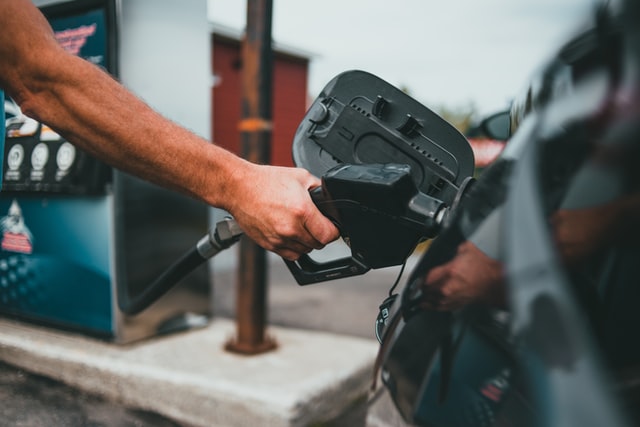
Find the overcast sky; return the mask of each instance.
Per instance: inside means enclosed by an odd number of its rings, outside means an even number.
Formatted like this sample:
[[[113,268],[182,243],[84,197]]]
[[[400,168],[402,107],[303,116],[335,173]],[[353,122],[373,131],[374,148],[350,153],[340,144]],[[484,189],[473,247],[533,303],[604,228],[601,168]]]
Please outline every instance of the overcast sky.
[[[368,71],[399,87],[406,87],[413,97],[429,107],[465,108],[472,103],[480,114],[488,114],[505,108],[511,98],[524,88],[529,76],[552,52],[555,45],[576,27],[589,4],[588,0],[378,0],[273,0],[273,38],[275,42],[312,53],[308,92],[314,97],[332,77],[343,71],[356,68]],[[246,0],[209,0],[209,20],[239,30],[244,29],[246,17]]]

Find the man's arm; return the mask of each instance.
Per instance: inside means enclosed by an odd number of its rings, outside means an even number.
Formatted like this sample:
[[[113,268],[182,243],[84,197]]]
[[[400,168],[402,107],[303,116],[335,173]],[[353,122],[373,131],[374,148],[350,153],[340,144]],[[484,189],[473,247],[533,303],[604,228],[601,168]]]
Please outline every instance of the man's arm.
[[[337,230],[314,206],[308,194],[309,189],[320,184],[319,180],[302,169],[272,167],[252,164],[201,138],[159,115],[102,70],[78,57],[68,54],[59,46],[47,21],[30,0],[3,0],[0,17],[0,85],[21,107],[25,114],[48,125],[80,148],[115,167],[160,185],[185,193],[230,212],[240,224],[246,234],[262,246],[289,259],[294,259],[312,249],[321,247],[337,237]]]

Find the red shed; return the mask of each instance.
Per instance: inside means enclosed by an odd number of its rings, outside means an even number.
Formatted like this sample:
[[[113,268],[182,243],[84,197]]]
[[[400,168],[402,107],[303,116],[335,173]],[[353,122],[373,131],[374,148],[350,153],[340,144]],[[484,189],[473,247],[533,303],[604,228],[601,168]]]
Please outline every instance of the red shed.
[[[274,46],[272,113],[273,129],[271,143],[271,165],[292,166],[291,144],[296,130],[306,111],[307,105],[307,84],[310,55],[293,49],[280,47]],[[216,26],[212,34],[212,68],[213,72],[212,105],[212,138],[214,142],[239,155],[241,140],[238,127],[241,117],[241,68],[242,68],[240,35],[226,29],[221,29]]]

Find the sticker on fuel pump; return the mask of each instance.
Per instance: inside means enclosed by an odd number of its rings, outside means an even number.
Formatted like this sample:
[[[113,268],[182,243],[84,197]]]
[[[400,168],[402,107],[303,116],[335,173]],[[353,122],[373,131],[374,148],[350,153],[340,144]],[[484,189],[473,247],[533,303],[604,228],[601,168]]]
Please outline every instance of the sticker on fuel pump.
[[[59,148],[56,155],[56,162],[58,169],[55,176],[56,181],[60,181],[66,176],[74,162],[76,154],[76,150],[74,146],[68,142],[64,142]]]
[[[43,179],[45,171],[44,170],[49,158],[49,148],[46,144],[41,142],[37,145],[34,148],[31,155],[31,162],[32,168],[31,172],[30,177],[32,181],[40,181]]]
[[[8,169],[5,174],[5,180],[10,181],[18,181],[21,177],[20,168],[23,162],[24,158],[24,147],[20,144],[14,144],[10,149],[7,156],[7,161]]]
[[[13,200],[7,215],[0,219],[0,228],[2,232],[2,240],[0,246],[2,250],[12,252],[30,254],[33,249],[32,241],[33,241],[31,232],[25,224],[21,209],[16,200]]]

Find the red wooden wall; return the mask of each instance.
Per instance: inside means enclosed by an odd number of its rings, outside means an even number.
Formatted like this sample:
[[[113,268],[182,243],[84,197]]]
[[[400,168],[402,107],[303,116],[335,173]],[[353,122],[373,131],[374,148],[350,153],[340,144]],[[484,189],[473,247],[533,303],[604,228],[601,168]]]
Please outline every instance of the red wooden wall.
[[[273,129],[271,143],[271,164],[282,166],[292,166],[291,145],[294,134],[306,111],[307,101],[308,58],[275,52],[274,56],[272,110]],[[241,46],[239,40],[220,35],[212,34],[212,54],[214,81],[212,92],[212,141],[240,155],[240,134],[237,127],[241,117]]]

